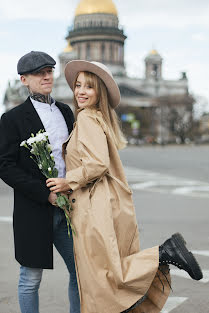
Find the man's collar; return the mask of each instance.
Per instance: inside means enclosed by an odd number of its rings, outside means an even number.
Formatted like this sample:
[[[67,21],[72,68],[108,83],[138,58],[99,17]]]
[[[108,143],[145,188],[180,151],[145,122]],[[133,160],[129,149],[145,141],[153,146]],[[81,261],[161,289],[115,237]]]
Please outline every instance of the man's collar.
[[[52,108],[55,106],[55,100],[52,98],[51,98],[53,102],[51,104],[45,103],[35,100],[34,99],[30,97],[30,99],[33,105],[36,109],[41,108],[45,109]]]

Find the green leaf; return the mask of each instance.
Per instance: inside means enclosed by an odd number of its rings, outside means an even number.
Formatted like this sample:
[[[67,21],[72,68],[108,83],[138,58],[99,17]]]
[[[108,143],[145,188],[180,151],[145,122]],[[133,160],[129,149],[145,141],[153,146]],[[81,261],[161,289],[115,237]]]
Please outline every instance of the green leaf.
[[[65,207],[66,202],[65,198],[61,195],[56,199],[56,201],[57,205],[62,208],[64,205]]]
[[[58,171],[55,167],[53,170],[54,177],[56,178],[58,175]]]

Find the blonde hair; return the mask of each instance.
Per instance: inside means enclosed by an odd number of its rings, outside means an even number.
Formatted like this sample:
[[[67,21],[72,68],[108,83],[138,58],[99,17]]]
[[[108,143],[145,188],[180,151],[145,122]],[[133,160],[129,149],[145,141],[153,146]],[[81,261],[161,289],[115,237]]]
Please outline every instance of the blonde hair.
[[[108,91],[104,83],[98,76],[93,73],[85,71],[84,74],[85,79],[87,84],[92,87],[96,91],[97,99],[97,103],[95,104],[96,108],[100,110],[103,116],[105,122],[109,129],[112,138],[117,148],[118,149],[122,149],[126,146],[127,142],[123,133],[120,126],[120,121],[115,111],[111,106],[109,103],[108,96]],[[79,107],[76,100],[74,95],[74,97],[75,114],[77,118],[77,111]],[[77,79],[78,77],[81,72],[79,72],[75,80],[73,89],[75,90]]]

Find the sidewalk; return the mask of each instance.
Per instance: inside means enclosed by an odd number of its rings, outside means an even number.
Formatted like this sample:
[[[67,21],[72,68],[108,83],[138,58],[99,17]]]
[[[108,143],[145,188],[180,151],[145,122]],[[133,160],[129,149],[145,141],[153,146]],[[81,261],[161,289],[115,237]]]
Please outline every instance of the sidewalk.
[[[15,261],[14,256],[12,224],[5,222],[0,222],[0,313],[20,313],[18,301],[17,290],[19,275],[19,264]],[[57,251],[54,248],[54,258],[55,270],[45,270],[43,276],[40,291],[40,313],[65,313],[69,312],[68,305],[68,273],[64,263]]]

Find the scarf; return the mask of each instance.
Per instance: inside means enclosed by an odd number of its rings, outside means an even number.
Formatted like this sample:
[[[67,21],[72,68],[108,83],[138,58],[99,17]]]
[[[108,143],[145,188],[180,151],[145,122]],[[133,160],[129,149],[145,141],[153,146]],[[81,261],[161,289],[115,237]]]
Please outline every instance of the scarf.
[[[44,103],[52,104],[53,102],[53,100],[51,96],[49,95],[51,94],[45,95],[43,95],[38,93],[34,93],[30,92],[30,97],[36,101]]]

